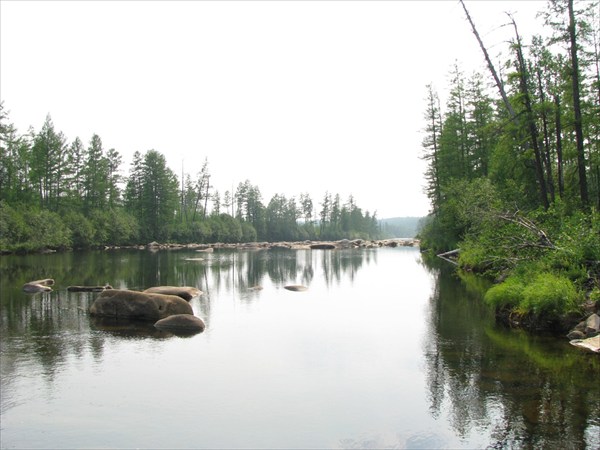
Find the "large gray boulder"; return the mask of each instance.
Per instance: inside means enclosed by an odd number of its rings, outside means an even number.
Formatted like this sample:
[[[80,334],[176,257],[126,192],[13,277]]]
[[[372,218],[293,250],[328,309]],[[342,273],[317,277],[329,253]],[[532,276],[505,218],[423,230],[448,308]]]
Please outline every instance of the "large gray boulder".
[[[94,301],[91,305],[89,311],[91,315],[98,316],[156,321],[175,314],[188,314],[193,315],[193,311],[188,302],[177,296],[173,295],[156,294],[127,290],[111,290],[109,289],[102,292]]]
[[[146,289],[142,292],[147,293],[152,293],[170,295],[175,295],[189,302],[193,297],[200,296],[203,292],[194,287],[185,286],[181,287],[171,286],[157,286]]]

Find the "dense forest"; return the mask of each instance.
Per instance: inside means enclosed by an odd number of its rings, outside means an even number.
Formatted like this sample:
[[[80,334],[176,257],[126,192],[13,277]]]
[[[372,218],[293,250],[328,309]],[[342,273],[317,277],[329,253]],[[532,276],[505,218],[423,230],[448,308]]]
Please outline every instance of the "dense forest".
[[[317,239],[326,240],[345,238],[379,239],[380,229],[376,215],[362,210],[351,195],[344,203],[338,194],[325,193],[318,210],[308,194],[302,194],[297,198],[276,194],[264,205],[259,187],[247,180],[239,183],[235,192],[226,191],[222,196],[210,183],[209,163],[205,161],[194,176],[186,173],[181,179],[167,166],[165,156],[156,150],[135,153],[126,175],[120,153],[114,149],[105,149],[99,136],[94,134],[86,145],[78,136],[71,142],[57,129],[49,114],[40,130],[19,134],[2,102],[0,109],[0,253],[95,247],[99,246],[144,244],[152,241],[186,243],[273,241]]]
[[[488,69],[466,77],[458,63],[451,69],[446,103],[442,106],[434,86],[427,86],[423,148],[423,157],[428,164],[426,189],[433,209],[421,234],[422,247],[436,253],[457,250],[457,262],[461,269],[487,274],[499,281],[486,293],[486,301],[508,316],[538,324],[568,313],[579,314],[583,304],[600,301],[600,9],[598,1],[552,0],[540,6],[539,18],[549,35],[524,37],[511,14],[499,19],[498,25],[508,25],[514,37],[506,45],[506,62],[494,63],[465,5],[461,2],[467,22],[479,44]]]

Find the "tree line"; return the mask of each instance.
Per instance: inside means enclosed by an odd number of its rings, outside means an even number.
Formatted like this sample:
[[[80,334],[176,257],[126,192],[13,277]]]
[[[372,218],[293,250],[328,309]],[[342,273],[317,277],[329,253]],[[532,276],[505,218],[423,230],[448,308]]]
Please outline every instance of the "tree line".
[[[104,148],[101,138],[94,133],[87,145],[77,136],[71,143],[54,125],[49,114],[39,131],[31,130],[21,135],[10,121],[4,103],[0,104],[0,252],[29,251],[48,249],[81,248],[109,245],[136,245],[153,241],[185,243],[198,242],[236,242],[355,238],[376,239],[381,233],[376,216],[360,208],[351,195],[344,203],[338,194],[325,193],[318,210],[308,194],[302,193],[298,198],[276,193],[265,205],[259,187],[247,180],[239,183],[235,191],[220,193],[210,182],[211,176],[207,159],[195,176],[183,173],[181,179],[168,166],[164,155],[157,151],[135,152],[127,175],[123,175],[121,154],[114,149]]]
[[[460,2],[487,64],[487,71],[466,76],[457,62],[451,69],[446,101],[443,106],[433,85],[426,86],[425,124],[422,157],[427,161],[426,191],[431,203],[431,212],[422,233],[422,246],[438,252],[460,248],[459,266],[503,278],[510,274],[520,287],[497,297],[496,306],[520,308],[524,311],[548,312],[546,308],[570,308],[585,296],[600,299],[600,108],[600,13],[598,1],[549,0],[537,16],[550,32],[548,36],[533,35],[527,40],[521,33],[514,18],[507,14],[505,24],[509,26],[513,37],[507,45],[507,55],[501,64],[494,63],[464,3]],[[547,292],[547,305],[543,308],[533,301],[523,303],[523,292],[539,294],[544,288]],[[555,306],[558,291],[572,303]],[[524,289],[539,279],[540,287]],[[552,274],[542,279],[538,274]]]

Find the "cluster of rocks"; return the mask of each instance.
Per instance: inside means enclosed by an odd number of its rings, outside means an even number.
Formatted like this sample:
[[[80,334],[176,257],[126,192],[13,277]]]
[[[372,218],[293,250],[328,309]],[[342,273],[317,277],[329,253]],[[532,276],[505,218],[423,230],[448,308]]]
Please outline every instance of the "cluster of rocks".
[[[22,288],[24,292],[33,294],[41,292],[52,292],[52,287],[55,283],[55,279],[43,279],[28,282],[24,284]],[[111,285],[103,285],[101,286],[71,286],[67,287],[67,291],[74,292],[100,292],[106,289],[112,289]]]
[[[357,239],[351,240],[345,239],[334,241],[313,241],[277,242],[225,243],[201,244],[194,243],[188,244],[176,244],[152,242],[146,245],[142,245],[131,247],[123,247],[109,246],[105,247],[105,250],[123,248],[134,248],[142,250],[167,250],[188,249],[195,250],[199,252],[209,252],[219,249],[257,250],[266,249],[293,249],[297,250],[308,249],[333,249],[360,248],[401,247],[417,247],[421,243],[416,239],[399,239],[376,240],[369,240]]]
[[[192,308],[188,302],[193,298],[202,294],[197,288],[189,287],[159,286],[140,291],[113,289],[106,289],[94,300],[90,307],[89,312],[91,316],[119,319],[153,321],[155,328],[169,331],[175,334],[192,334],[202,332],[205,328],[205,323],[201,318],[194,316]]]
[[[147,321],[153,321],[156,329],[169,331],[174,334],[193,334],[201,332],[206,328],[203,320],[195,316],[189,302],[192,298],[202,295],[202,291],[194,287],[158,286],[141,291],[114,289],[109,285],[102,286],[69,286],[67,290],[73,292],[101,292],[90,306],[89,312],[92,317]],[[55,282],[52,278],[28,282],[23,285],[23,292],[34,294],[40,292],[50,292]]]
[[[594,312],[585,320],[577,324],[567,335],[571,345],[596,353],[600,353],[600,316]]]

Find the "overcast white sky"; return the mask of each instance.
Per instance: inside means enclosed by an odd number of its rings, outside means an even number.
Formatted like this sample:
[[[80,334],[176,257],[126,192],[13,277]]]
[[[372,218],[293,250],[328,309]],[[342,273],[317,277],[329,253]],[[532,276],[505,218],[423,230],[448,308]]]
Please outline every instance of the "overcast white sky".
[[[0,93],[11,122],[24,134],[31,125],[38,132],[49,112],[57,129],[71,142],[78,136],[87,144],[94,132],[102,138],[105,149],[114,148],[124,156],[123,173],[127,175],[133,152],[154,149],[164,154],[170,167],[180,176],[183,160],[184,172],[196,175],[207,158],[212,183],[221,194],[247,179],[260,188],[265,206],[275,192],[291,197],[309,192],[317,209],[326,191],[340,194],[344,202],[351,193],[360,207],[382,218],[427,215],[430,206],[423,192],[424,163],[420,160],[426,85],[432,82],[441,95],[447,90],[447,74],[456,60],[468,75],[474,69],[486,72],[483,57],[458,1],[130,1],[0,1],[0,6]],[[506,50],[507,29],[505,11],[514,12],[521,33],[529,38],[536,30],[535,12],[545,8],[545,1],[477,1],[465,2],[492,56]]]

